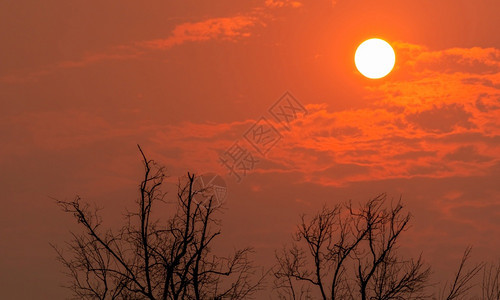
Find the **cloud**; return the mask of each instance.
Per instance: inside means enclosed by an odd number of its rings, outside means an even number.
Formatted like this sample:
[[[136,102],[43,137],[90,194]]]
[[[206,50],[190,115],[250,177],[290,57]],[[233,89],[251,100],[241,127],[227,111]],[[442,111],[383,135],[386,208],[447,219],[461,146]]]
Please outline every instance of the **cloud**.
[[[398,56],[398,61],[403,63],[405,67],[411,67],[413,73],[426,72],[451,73],[488,74],[496,74],[500,65],[500,50],[495,48],[482,48],[478,47],[466,48],[454,48],[432,51],[423,46],[398,42],[393,43]]]
[[[300,1],[284,0],[266,0],[265,3],[266,6],[271,8],[290,7],[297,8],[302,6],[303,5]]]
[[[493,159],[490,157],[479,154],[477,149],[473,146],[461,146],[452,152],[445,155],[444,158],[447,160],[453,161],[470,162],[485,162],[490,161]]]
[[[272,19],[272,15],[264,11],[288,7],[297,8],[303,6],[302,2],[289,0],[265,0],[263,5],[255,7],[249,11],[226,17],[207,18],[196,22],[186,22],[175,25],[173,29],[168,36],[149,40],[137,41],[127,44],[114,46],[96,53],[89,53],[77,59],[61,61],[35,70],[20,70],[11,74],[5,75],[0,77],[0,82],[11,84],[30,82],[35,81],[39,78],[64,69],[73,68],[79,68],[104,61],[137,59],[155,50],[167,50],[173,47],[192,42],[207,42],[211,40],[238,41],[239,39],[251,37],[256,26],[266,26],[266,20]]]
[[[205,41],[214,39],[233,40],[239,37],[249,37],[252,33],[248,30],[258,22],[257,16],[246,16],[242,15],[240,16],[222,18],[215,18],[193,23],[184,23],[176,26],[172,31],[169,37],[162,39],[151,40],[137,43],[140,46],[155,49],[167,49],[173,46],[182,44],[188,42]]]
[[[471,121],[472,114],[468,112],[459,104],[450,104],[439,107],[434,107],[431,109],[409,114],[405,117],[409,122],[424,130],[432,132],[444,133],[453,131],[457,127],[469,129],[475,127]]]
[[[90,53],[78,59],[62,61],[45,67],[40,70],[7,75],[0,77],[0,82],[9,83],[22,83],[36,80],[38,77],[47,75],[62,69],[84,67],[90,64],[94,64],[102,61],[135,59],[155,50],[166,50],[172,47],[191,42],[206,42],[212,40],[216,40],[235,41],[240,38],[246,38],[252,35],[251,28],[258,24],[264,25],[263,16],[254,10],[246,14],[240,14],[235,16],[215,18],[209,18],[202,21],[194,22],[187,22],[176,25],[167,38],[160,38],[151,40],[141,41],[125,45],[118,45],[102,51],[101,53]]]

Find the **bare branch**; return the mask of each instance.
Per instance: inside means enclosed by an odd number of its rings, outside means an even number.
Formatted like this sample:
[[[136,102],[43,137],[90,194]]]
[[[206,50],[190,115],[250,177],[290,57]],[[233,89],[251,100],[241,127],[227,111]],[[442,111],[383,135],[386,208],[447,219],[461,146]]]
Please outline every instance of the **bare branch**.
[[[448,291],[443,299],[450,300],[456,299],[460,299],[466,296],[468,292],[473,286],[471,283],[472,279],[477,275],[483,266],[483,264],[478,264],[474,265],[470,268],[466,269],[466,264],[470,258],[470,254],[472,250],[472,246],[468,246],[465,250],[458,268],[453,281]]]
[[[483,271],[482,286],[482,299],[487,300],[500,300],[500,261],[495,264],[491,264],[484,266]]]

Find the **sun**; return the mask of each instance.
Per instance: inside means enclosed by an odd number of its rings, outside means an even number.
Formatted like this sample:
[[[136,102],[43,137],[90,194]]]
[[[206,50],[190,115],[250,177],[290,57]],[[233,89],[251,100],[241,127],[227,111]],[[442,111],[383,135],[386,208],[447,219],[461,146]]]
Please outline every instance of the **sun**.
[[[395,64],[395,53],[391,45],[382,39],[374,38],[365,41],[358,46],[355,55],[355,64],[359,72],[366,77],[372,79],[378,79],[384,77],[390,73]]]

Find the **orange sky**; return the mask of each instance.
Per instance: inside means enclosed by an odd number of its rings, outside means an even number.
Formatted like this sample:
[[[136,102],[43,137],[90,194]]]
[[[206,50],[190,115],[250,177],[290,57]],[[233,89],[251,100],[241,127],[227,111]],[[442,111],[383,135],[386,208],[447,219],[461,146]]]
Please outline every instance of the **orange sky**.
[[[71,217],[61,214],[51,198],[71,199],[77,194],[104,207],[111,224],[120,218],[112,212],[124,210],[123,205],[132,203],[141,174],[141,161],[135,144],[139,143],[148,155],[165,165],[172,180],[187,171],[220,173],[229,185],[221,247],[251,245],[256,248],[257,263],[272,264],[273,251],[287,241],[301,212],[315,212],[324,202],[363,201],[384,191],[396,199],[401,195],[415,218],[402,250],[422,254],[434,267],[439,280],[468,244],[473,244],[476,259],[497,259],[500,231],[500,120],[500,3],[496,0],[450,0],[430,1],[370,0],[148,1],[27,1],[7,1],[0,2],[0,139],[0,288],[7,299],[55,299],[68,295],[58,284],[64,279],[48,242],[59,243],[69,238],[68,229],[74,227]],[[288,90],[309,112],[292,124],[290,131],[281,129],[282,139],[263,157],[251,172],[239,183],[217,162],[220,155],[237,140],[244,141],[244,134],[260,117],[272,118],[267,110]],[[384,38],[396,51],[396,65],[392,73],[380,80],[367,80],[354,69],[354,50],[363,40],[373,37]]]

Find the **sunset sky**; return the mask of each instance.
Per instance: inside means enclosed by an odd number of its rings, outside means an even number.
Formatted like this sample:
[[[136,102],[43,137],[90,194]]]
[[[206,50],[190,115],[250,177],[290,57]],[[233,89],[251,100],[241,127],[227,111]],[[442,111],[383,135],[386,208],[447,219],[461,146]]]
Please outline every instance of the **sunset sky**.
[[[171,186],[188,171],[198,174],[213,173],[221,175],[227,185],[220,250],[253,245],[256,263],[269,268],[274,262],[274,250],[289,240],[301,213],[314,213],[325,203],[333,205],[348,200],[359,203],[386,191],[390,198],[402,198],[413,217],[412,226],[401,243],[402,252],[422,255],[433,268],[435,281],[449,278],[466,245],[473,245],[473,259],[491,261],[499,258],[500,233],[500,0],[333,0],[103,1],[20,1],[8,0],[0,2],[0,267],[1,299],[62,299],[70,294],[59,286],[66,280],[49,243],[62,244],[71,237],[69,231],[78,229],[72,217],[61,212],[53,199],[72,200],[76,195],[103,208],[104,224],[113,227],[136,198],[142,170],[138,143],[149,157],[166,166]],[[356,70],[353,57],[359,43],[374,37],[385,39],[397,53],[394,70],[383,79],[367,79]],[[219,160],[234,143],[246,147],[258,161],[239,181]],[[274,126],[281,139],[261,153],[249,144],[246,133],[259,122]],[[275,121],[270,111],[287,91],[303,111],[289,125]]]

